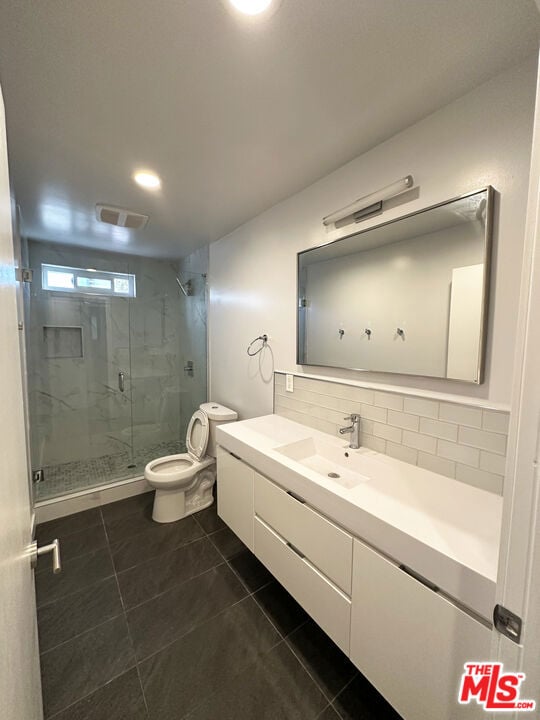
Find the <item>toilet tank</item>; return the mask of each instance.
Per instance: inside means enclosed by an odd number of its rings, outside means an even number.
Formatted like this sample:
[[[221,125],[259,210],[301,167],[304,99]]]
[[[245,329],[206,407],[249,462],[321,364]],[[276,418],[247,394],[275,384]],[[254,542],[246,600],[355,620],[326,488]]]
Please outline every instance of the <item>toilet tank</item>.
[[[216,402],[208,402],[200,405],[200,409],[205,412],[209,419],[209,435],[208,444],[206,452],[206,456],[216,457],[217,452],[216,441],[216,427],[221,424],[232,422],[237,420],[238,416],[236,412]]]

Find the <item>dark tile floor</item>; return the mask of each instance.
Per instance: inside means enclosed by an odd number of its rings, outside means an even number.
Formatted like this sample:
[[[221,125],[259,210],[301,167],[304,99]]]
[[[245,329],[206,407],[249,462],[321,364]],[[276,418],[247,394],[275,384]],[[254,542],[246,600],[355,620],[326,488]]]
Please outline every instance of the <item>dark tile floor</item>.
[[[299,720],[400,720],[397,715],[308,616],[216,515],[216,505],[177,523],[162,525],[151,522],[153,494],[149,493],[37,526],[40,545],[57,537],[61,540],[63,571],[59,576],[52,575],[47,557],[39,561],[36,578],[45,718],[59,720]]]

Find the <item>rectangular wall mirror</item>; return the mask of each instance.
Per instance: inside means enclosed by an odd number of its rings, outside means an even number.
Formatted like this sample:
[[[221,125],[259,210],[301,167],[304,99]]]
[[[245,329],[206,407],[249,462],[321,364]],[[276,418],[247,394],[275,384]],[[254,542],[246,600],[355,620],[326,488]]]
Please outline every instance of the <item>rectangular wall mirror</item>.
[[[488,188],[465,195],[298,254],[298,295],[297,364],[416,375],[479,383],[483,380],[491,243],[493,188]]]

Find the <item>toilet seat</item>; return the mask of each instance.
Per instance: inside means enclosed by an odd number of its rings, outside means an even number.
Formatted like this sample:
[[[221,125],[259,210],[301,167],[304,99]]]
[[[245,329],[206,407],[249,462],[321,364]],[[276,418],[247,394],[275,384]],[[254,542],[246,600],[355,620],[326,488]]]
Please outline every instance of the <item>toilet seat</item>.
[[[193,413],[189,423],[186,435],[186,444],[188,453],[194,460],[198,461],[204,457],[208,445],[209,435],[209,423],[207,414],[201,410],[198,410]]]
[[[200,460],[196,460],[187,453],[183,453],[162,457],[148,463],[145,468],[144,474],[146,479],[155,487],[184,487],[190,484],[195,475],[202,470],[211,466],[215,462],[215,458],[204,458]]]
[[[204,411],[198,410],[193,413],[189,423],[186,435],[187,452],[179,454],[161,457],[149,462],[145,468],[145,478],[156,487],[187,487],[199,472],[213,464],[216,459],[205,457],[209,439],[209,420],[207,415]]]

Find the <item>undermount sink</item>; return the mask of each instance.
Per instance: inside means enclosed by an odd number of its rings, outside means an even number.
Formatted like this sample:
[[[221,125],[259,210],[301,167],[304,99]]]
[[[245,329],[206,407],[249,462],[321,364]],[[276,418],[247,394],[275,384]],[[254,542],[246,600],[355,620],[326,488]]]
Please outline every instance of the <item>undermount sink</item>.
[[[359,458],[357,452],[340,443],[333,444],[311,437],[275,448],[277,452],[326,478],[350,490],[362,483],[368,482],[369,478],[360,472],[359,465]]]

